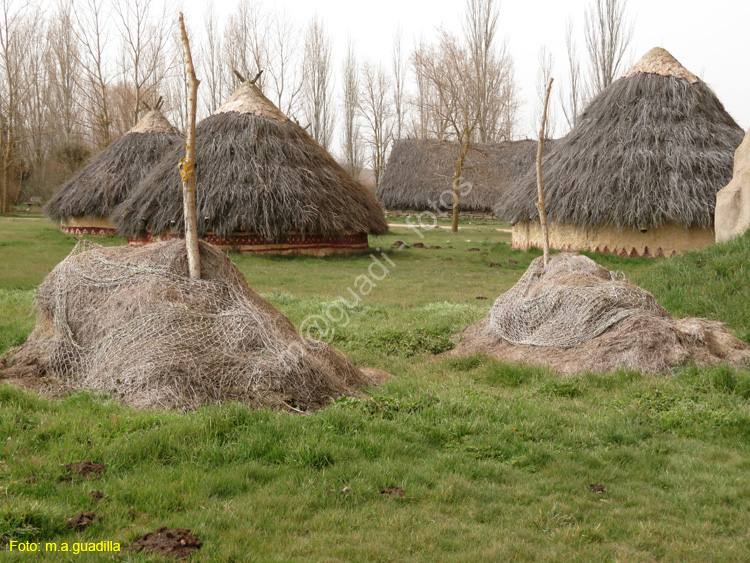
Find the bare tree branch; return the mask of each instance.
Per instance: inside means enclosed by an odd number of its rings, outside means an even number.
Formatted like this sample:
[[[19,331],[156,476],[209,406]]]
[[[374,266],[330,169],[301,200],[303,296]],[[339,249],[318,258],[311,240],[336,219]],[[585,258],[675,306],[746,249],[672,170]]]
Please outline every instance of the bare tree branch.
[[[586,46],[589,58],[589,74],[588,78],[589,98],[593,97],[616,79],[633,34],[633,25],[626,20],[627,0],[593,0],[585,12],[585,32]]]

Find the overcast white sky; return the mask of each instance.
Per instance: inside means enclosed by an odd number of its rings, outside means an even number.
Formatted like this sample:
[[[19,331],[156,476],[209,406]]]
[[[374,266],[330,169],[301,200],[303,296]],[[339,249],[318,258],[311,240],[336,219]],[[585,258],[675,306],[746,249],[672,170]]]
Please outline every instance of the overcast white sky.
[[[750,127],[750,51],[747,47],[750,12],[750,0],[628,0],[628,14],[635,24],[629,63],[633,62],[654,46],[664,47],[686,67],[708,83],[743,129]],[[418,37],[433,38],[435,27],[444,26],[459,32],[464,0],[377,0],[373,2],[358,2],[354,0],[277,0],[264,6],[282,8],[302,27],[316,12],[323,20],[334,41],[334,53],[339,71],[349,36],[354,39],[360,59],[380,60],[387,65],[391,64],[392,41],[398,27],[402,27],[405,50],[409,51]],[[531,123],[536,97],[535,87],[539,50],[545,44],[555,56],[555,89],[566,88],[567,63],[564,38],[567,18],[572,18],[581,56],[584,56],[583,35],[583,13],[590,0],[500,0],[500,34],[507,38],[524,104],[517,131],[520,136],[535,136]],[[198,17],[206,7],[206,0],[183,0],[185,10],[194,29],[200,26]],[[237,0],[215,0],[219,12],[227,13],[234,8]],[[564,117],[557,111],[558,134],[564,133]]]

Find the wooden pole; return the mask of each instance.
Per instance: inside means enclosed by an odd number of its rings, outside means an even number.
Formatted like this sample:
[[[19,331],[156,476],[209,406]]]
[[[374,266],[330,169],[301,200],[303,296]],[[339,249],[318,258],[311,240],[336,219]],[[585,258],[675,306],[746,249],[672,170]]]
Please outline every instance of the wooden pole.
[[[189,109],[187,118],[185,158],[180,161],[179,167],[182,181],[185,233],[190,278],[201,278],[199,247],[197,231],[196,205],[195,168],[195,141],[196,133],[195,129],[197,98],[197,90],[200,82],[196,77],[189,43],[184,22],[183,15],[180,11],[179,19],[181,38],[185,52],[186,73],[189,89]]]
[[[542,173],[542,157],[544,144],[548,104],[553,81],[551,77],[546,92],[544,108],[538,142],[536,163],[537,167],[537,176],[538,198],[536,205],[539,212],[543,242],[543,259],[545,267],[549,264],[549,244],[548,225],[544,202],[543,182]]]
[[[455,233],[458,231],[459,209],[460,204],[459,199],[459,188],[465,156],[468,151],[470,141],[470,137],[469,133],[465,131],[466,135],[458,148],[459,152],[454,173],[453,186],[453,205],[451,231]]]

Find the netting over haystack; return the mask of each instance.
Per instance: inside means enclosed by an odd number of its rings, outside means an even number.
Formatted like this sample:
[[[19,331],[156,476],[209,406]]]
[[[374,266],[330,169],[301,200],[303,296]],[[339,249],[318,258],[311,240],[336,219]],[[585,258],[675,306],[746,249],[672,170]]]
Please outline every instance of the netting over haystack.
[[[554,256],[545,270],[543,258],[536,258],[515,286],[498,298],[489,315],[490,325],[497,335],[511,343],[542,346],[571,347],[596,337],[618,322],[636,313],[645,313],[668,318],[668,313],[655,299],[652,295],[584,256],[566,253]]]
[[[100,246],[83,242],[44,279],[35,296],[39,322],[24,346],[14,352],[4,378],[31,372],[40,377],[51,377],[73,386],[114,393],[132,406],[189,409],[207,403],[230,400],[305,408],[319,406],[338,396],[357,394],[358,387],[375,382],[325,344],[300,338],[290,320],[248,287],[241,273],[219,250],[201,242],[202,280],[187,278],[187,261],[184,241],[168,241],[141,248]]]
[[[721,323],[698,318],[673,319],[652,295],[581,255],[564,253],[552,256],[545,270],[542,258],[535,259],[516,285],[498,298],[488,315],[464,331],[452,355],[484,353],[508,362],[526,362],[546,364],[563,373],[578,373],[586,371],[609,372],[624,368],[653,373],[666,373],[676,366],[691,362],[704,365],[722,362],[740,368],[750,365],[750,345],[732,336]]]

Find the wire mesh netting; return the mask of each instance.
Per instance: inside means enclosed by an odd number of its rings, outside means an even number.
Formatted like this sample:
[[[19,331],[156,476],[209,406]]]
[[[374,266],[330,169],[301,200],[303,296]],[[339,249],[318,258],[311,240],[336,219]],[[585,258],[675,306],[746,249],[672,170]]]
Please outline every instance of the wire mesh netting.
[[[497,335],[511,343],[541,346],[572,347],[598,336],[618,322],[636,313],[667,317],[668,313],[650,293],[627,282],[622,275],[600,266],[585,256],[574,254],[555,255],[545,270],[542,257],[535,259],[522,277],[513,287],[498,298],[490,313],[490,324]]]
[[[374,381],[324,343],[299,337],[291,321],[248,287],[242,275],[224,254],[207,244],[201,242],[201,257],[205,279],[189,279],[185,246],[183,241],[170,241],[139,248],[101,246],[80,242],[69,256],[50,273],[38,289],[35,300],[39,323],[25,344],[13,355],[10,368],[32,367],[37,375],[58,379],[72,386],[111,392],[133,406],[190,409],[206,403],[230,400],[303,408],[321,406],[337,396],[358,394],[357,389]]]

